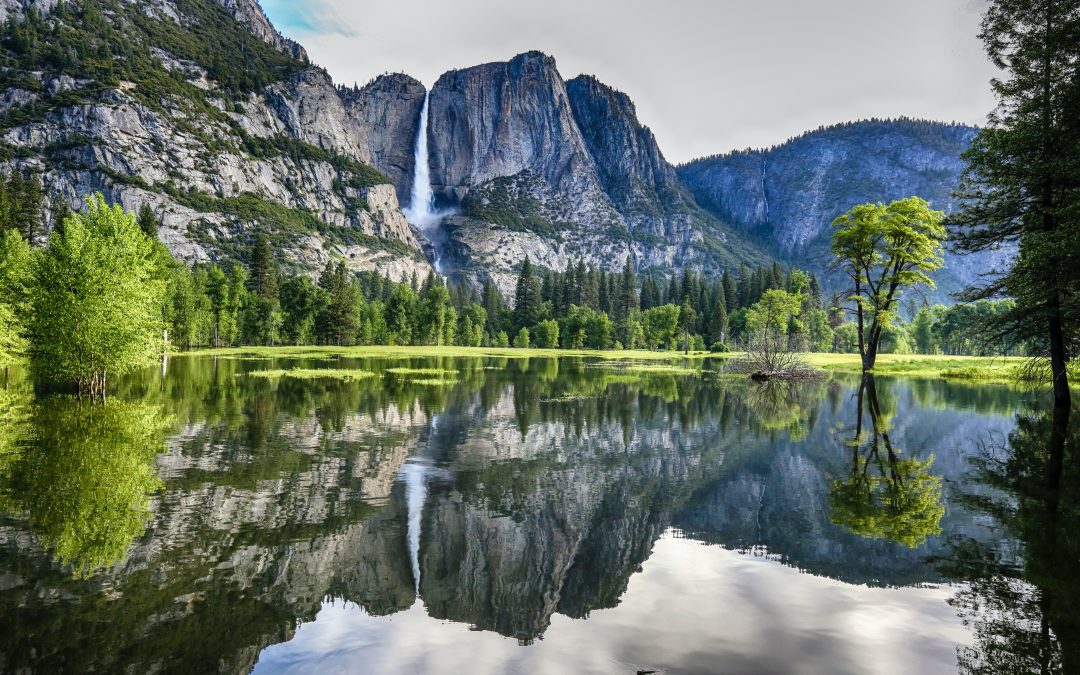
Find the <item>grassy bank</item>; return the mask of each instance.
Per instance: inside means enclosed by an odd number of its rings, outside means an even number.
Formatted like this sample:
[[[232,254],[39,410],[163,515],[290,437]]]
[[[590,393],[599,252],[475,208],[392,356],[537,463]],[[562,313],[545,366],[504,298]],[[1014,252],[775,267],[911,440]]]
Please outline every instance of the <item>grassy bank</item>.
[[[882,354],[878,358],[873,373],[883,375],[989,382],[1014,382],[1018,380],[1021,370],[1028,360],[1020,357],[979,357],[959,356]],[[815,353],[807,355],[808,361],[814,366],[829,372],[861,373],[861,361],[858,354]]]
[[[688,356],[680,351],[609,350],[604,351],[586,350],[451,347],[380,346],[336,347],[320,346],[280,347],[246,347],[196,350],[185,352],[181,355],[245,358],[336,358],[425,358],[468,357],[526,358],[579,357],[618,361],[684,362],[688,359],[711,370],[719,369],[723,360],[739,354],[712,354],[704,352],[691,352]],[[874,374],[883,375],[934,378],[983,382],[1015,382],[1027,360],[1019,357],[982,357],[882,354],[878,359]],[[844,373],[860,373],[861,363],[858,354],[813,353],[805,356],[812,365],[827,372]]]
[[[196,350],[181,352],[181,356],[289,357],[338,356],[353,358],[373,358],[377,357],[400,358],[479,357],[518,358],[549,357],[585,357],[612,360],[633,360],[668,361],[690,358],[696,360],[717,357],[706,352],[691,352],[688,357],[681,351],[610,350],[579,350],[519,348],[440,346],[365,346],[347,347],[313,346],[297,347],[279,346],[275,347],[244,347]]]

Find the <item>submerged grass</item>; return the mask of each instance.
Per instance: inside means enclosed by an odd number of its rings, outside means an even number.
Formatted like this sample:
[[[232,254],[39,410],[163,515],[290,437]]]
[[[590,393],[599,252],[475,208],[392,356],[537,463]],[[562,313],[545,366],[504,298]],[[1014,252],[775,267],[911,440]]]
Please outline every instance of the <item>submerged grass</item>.
[[[422,378],[409,381],[410,384],[425,386],[431,386],[435,387],[444,386],[453,386],[457,384],[458,380],[454,378]]]
[[[270,379],[279,379],[283,378],[312,380],[313,379],[336,379],[346,381],[358,380],[373,377],[374,373],[369,371],[352,369],[274,369],[270,370],[254,370],[245,374],[249,376]]]
[[[458,371],[454,369],[432,368],[420,368],[396,367],[387,369],[385,372],[396,375],[415,375],[440,377],[450,375],[457,375]]]

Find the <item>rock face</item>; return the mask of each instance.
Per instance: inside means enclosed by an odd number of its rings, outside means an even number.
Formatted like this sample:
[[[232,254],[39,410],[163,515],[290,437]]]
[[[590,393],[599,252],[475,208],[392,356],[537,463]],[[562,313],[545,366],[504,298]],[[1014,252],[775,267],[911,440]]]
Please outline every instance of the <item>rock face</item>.
[[[411,189],[415,165],[414,150],[419,119],[427,89],[418,80],[402,74],[392,74],[378,77],[362,88],[342,90],[346,113],[362,144],[361,152],[377,168],[391,179],[404,206]]]
[[[306,51],[301,45],[281,35],[271,23],[263,11],[257,0],[215,0],[233,15],[236,20],[260,38],[277,49],[307,63],[308,59]]]
[[[118,73],[119,85],[101,83],[92,67],[76,61],[57,72],[21,70],[17,54],[4,54],[6,63],[40,86],[33,91],[11,77],[0,101],[0,138],[6,151],[3,168],[38,171],[47,190],[77,206],[84,196],[97,190],[131,210],[149,203],[161,221],[160,237],[176,255],[192,262],[243,257],[251,231],[266,229],[287,263],[300,271],[315,272],[335,257],[358,269],[374,269],[400,279],[430,272],[419,238],[403,217],[394,184],[411,171],[411,127],[415,125],[424,88],[408,78],[383,77],[357,92],[337,88],[325,71],[309,65],[302,49],[276,32],[254,0],[164,0],[148,7],[88,1],[87,7],[98,11],[144,47],[131,58],[147,67]],[[25,22],[44,32],[63,22],[75,32],[85,30],[85,14],[58,10],[48,2],[7,2],[0,9],[19,19],[29,6],[46,17]],[[186,49],[184,40],[244,46],[250,62],[241,67]]]
[[[828,266],[830,226],[833,219],[858,202],[890,201],[914,195],[926,198],[935,209],[948,211],[956,207],[952,195],[965,165],[959,155],[969,146],[977,131],[974,127],[912,120],[862,122],[839,125],[811,132],[768,150],[740,152],[697,160],[678,168],[679,175],[701,205],[746,234],[771,244],[777,257],[820,272]],[[977,275],[998,265],[1009,255],[1009,251],[971,256],[948,256],[946,268],[937,274],[939,300],[977,279]]]
[[[713,268],[762,258],[718,220],[697,207],[659,151],[651,133],[639,123],[628,97],[586,77],[564,83],[551,56],[529,51],[503,63],[493,63],[445,73],[431,90],[429,138],[433,187],[440,201],[460,208],[460,214],[446,221],[452,248],[446,257],[471,276],[491,276],[507,291],[513,284],[514,269],[526,255],[542,265],[561,270],[579,257],[605,268],[616,268],[630,255],[642,270],[668,270],[688,266]]]

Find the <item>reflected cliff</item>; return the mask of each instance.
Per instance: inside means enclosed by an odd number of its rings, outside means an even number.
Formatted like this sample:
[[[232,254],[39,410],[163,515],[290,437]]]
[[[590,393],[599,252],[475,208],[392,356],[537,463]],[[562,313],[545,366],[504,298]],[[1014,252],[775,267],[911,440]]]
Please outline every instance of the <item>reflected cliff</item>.
[[[23,391],[0,398],[0,460],[0,620],[13,628],[0,636],[0,670],[247,672],[266,646],[289,639],[328,602],[354,604],[373,617],[420,608],[429,616],[530,643],[544,636],[557,616],[582,619],[619,604],[664,531],[773,560],[818,575],[869,586],[913,586],[951,578],[937,563],[959,538],[984,546],[993,541],[972,505],[941,486],[964,482],[986,439],[1014,433],[1019,393],[1004,387],[966,387],[931,381],[878,380],[870,390],[859,378],[764,386],[669,367],[567,358],[335,358],[316,353],[291,359],[174,357],[164,377],[158,370],[125,380],[106,408],[65,401],[34,401]],[[363,379],[256,377],[253,370],[360,369],[375,374]]]

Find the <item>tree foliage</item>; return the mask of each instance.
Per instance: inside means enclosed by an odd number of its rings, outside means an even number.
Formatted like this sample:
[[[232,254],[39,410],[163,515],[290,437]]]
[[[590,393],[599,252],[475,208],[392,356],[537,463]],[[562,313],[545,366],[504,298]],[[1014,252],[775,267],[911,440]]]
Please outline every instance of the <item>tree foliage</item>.
[[[62,231],[51,236],[47,247],[36,257],[31,285],[31,310],[28,328],[30,360],[35,374],[52,382],[77,385],[82,392],[103,393],[107,377],[121,375],[153,362],[162,355],[163,307],[165,303],[165,283],[158,275],[153,242],[138,228],[134,217],[119,206],[110,206],[100,194],[88,197],[85,211],[71,215]]]
[[[903,290],[920,285],[934,286],[928,273],[943,267],[942,250],[946,233],[942,223],[944,214],[930,209],[926,201],[916,196],[887,204],[859,204],[835,220],[832,241],[835,267],[849,279],[848,297],[853,301],[864,372],[873,369],[883,332],[897,317]]]

